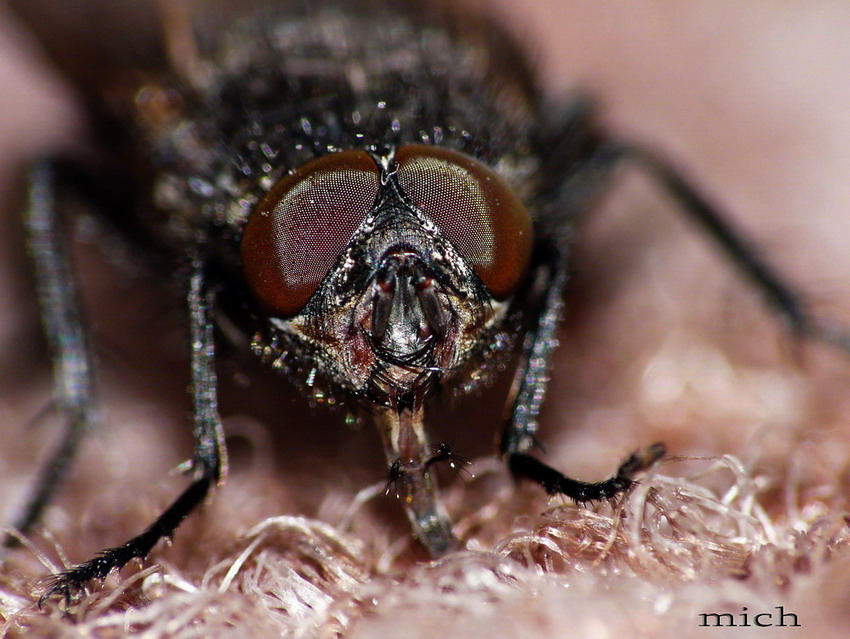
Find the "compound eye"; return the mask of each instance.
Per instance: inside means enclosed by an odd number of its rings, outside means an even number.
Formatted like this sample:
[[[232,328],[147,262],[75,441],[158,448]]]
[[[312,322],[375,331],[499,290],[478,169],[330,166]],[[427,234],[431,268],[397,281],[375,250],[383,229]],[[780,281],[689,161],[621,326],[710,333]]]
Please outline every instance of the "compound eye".
[[[276,317],[289,318],[302,311],[373,206],[378,192],[380,176],[377,165],[369,155],[362,151],[345,151],[326,155],[309,162],[282,178],[257,205],[249,217],[241,243],[243,267],[249,288],[267,312]]]
[[[445,148],[423,145],[405,145],[398,148],[395,156],[398,183],[411,202],[432,220],[474,270],[495,299],[505,299],[512,294],[527,272],[532,248],[532,221],[526,208],[504,179],[489,167],[462,153]]]

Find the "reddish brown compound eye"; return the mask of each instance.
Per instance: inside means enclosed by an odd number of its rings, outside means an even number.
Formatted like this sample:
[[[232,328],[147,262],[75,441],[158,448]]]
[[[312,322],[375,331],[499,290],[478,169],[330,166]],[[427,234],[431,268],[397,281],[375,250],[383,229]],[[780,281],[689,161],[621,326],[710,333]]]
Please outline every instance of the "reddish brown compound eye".
[[[243,267],[249,288],[269,314],[282,318],[292,317],[302,311],[373,206],[379,187],[380,173],[375,161],[364,151],[352,150],[329,154],[311,161],[285,176],[260,201],[249,217],[241,243]]]
[[[532,250],[532,222],[528,211],[509,185],[493,169],[462,153],[441,147],[422,145],[403,145],[397,151],[395,156],[398,184],[414,205],[434,221],[438,227],[475,271],[495,299],[505,299],[513,292],[526,274]]]

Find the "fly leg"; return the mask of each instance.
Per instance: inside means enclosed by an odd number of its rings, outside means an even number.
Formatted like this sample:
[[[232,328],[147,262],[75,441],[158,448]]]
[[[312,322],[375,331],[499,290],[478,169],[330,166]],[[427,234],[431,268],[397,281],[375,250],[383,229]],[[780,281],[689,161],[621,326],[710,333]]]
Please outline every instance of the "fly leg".
[[[681,207],[683,212],[694,220],[724,251],[740,271],[746,277],[762,292],[768,305],[784,319],[794,335],[823,342],[850,353],[850,332],[840,327],[811,314],[803,296],[785,281],[779,273],[761,258],[757,249],[728,222],[717,208],[668,163],[658,156],[640,147],[614,142],[605,142],[597,152],[600,163],[613,167],[624,162],[631,162],[647,171],[673,198]]]
[[[92,357],[83,327],[83,322],[76,282],[69,262],[67,244],[56,208],[56,201],[60,171],[54,163],[46,161],[34,166],[29,175],[28,201],[24,217],[28,246],[34,266],[34,273],[43,324],[53,358],[54,406],[63,418],[65,429],[61,441],[41,475],[33,493],[23,512],[14,524],[17,529],[25,533],[37,522],[64,479],[82,436],[94,419],[94,386]],[[10,546],[14,544],[13,537],[7,537],[3,544]]]
[[[681,175],[661,158],[642,148],[594,136],[590,126],[588,105],[578,100],[567,116],[561,137],[570,143],[555,147],[553,160],[562,160],[565,167],[569,167],[565,183],[551,186],[556,200],[567,210],[577,210],[610,182],[615,170],[628,161],[646,170],[709,235],[722,248],[737,267],[764,294],[769,305],[784,318],[795,334],[827,343],[850,352],[850,333],[811,315],[802,296],[793,289],[724,218],[722,214]],[[578,502],[606,499],[628,490],[634,483],[633,476],[648,467],[664,454],[664,446],[656,444],[628,458],[611,478],[595,484],[573,480],[543,464],[528,453],[535,448],[536,417],[546,389],[549,357],[556,343],[555,334],[562,312],[561,298],[566,279],[566,249],[562,243],[549,260],[550,286],[536,330],[527,338],[523,360],[515,383],[516,393],[509,420],[503,430],[500,445],[513,473],[540,483],[548,493],[563,493]]]
[[[572,212],[585,211],[592,199],[610,185],[617,170],[632,165],[645,171],[664,189],[690,218],[717,243],[744,276],[762,292],[768,305],[782,317],[795,335],[826,343],[850,353],[850,331],[815,316],[809,310],[804,296],[794,289],[772,266],[762,259],[756,247],[730,224],[719,209],[668,162],[648,149],[606,136],[594,126],[594,111],[592,102],[579,96],[570,103],[556,121],[551,121],[541,130],[540,141],[548,155],[547,165],[558,168],[542,184],[559,211],[569,212],[557,224],[569,223]]]
[[[541,314],[535,330],[527,337],[514,385],[516,392],[509,418],[502,432],[499,450],[507,459],[510,470],[515,477],[528,479],[539,484],[550,494],[562,494],[578,503],[611,499],[630,490],[637,474],[652,466],[665,452],[663,444],[655,444],[644,450],[633,454],[622,463],[613,476],[600,482],[586,482],[573,479],[550,467],[530,454],[539,446],[535,437],[537,426],[536,419],[546,392],[549,376],[549,360],[557,342],[556,333],[563,311],[563,293],[567,278],[566,249],[552,247],[545,267],[551,276]]]
[[[226,473],[226,452],[223,433],[218,412],[214,352],[213,324],[210,317],[214,296],[206,287],[203,268],[199,261],[193,267],[187,300],[190,314],[192,393],[194,405],[194,447],[190,469],[194,476],[191,484],[147,529],[122,545],[106,549],[90,560],[53,576],[49,581],[39,601],[40,605],[54,595],[63,595],[67,601],[90,580],[105,578],[112,570],[121,568],[133,559],[146,557],[158,541],[172,536],[178,526],[206,497],[213,485],[222,482]]]

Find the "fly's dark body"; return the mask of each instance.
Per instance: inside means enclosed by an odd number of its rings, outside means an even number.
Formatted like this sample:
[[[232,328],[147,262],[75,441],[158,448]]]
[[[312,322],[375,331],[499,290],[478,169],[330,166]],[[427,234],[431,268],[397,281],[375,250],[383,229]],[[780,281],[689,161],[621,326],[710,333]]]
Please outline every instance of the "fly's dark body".
[[[257,319],[245,284],[239,246],[248,217],[268,190],[289,172],[320,156],[347,149],[389,149],[408,144],[433,145],[455,149],[497,167],[501,176],[527,200],[543,200],[536,179],[546,162],[533,124],[540,121],[539,100],[524,64],[500,65],[490,47],[498,44],[498,34],[479,30],[458,41],[432,17],[382,12],[381,29],[373,30],[374,18],[332,8],[243,24],[213,50],[201,88],[152,86],[141,89],[139,120],[156,175],[152,185],[153,209],[145,201],[137,215],[158,246],[168,246],[177,264],[196,251],[201,236],[205,261],[221,276],[220,298],[237,326],[249,329],[257,353],[275,367],[292,372],[297,384],[312,373],[314,361],[333,392],[346,391],[369,402],[388,405],[392,400],[370,368],[352,380],[352,363],[337,364],[343,344],[333,338],[334,328],[315,325],[331,308],[344,304],[347,292],[316,296],[308,312],[299,339]],[[476,334],[464,348],[466,355],[444,365],[429,359],[420,367],[441,369],[427,378],[431,384],[485,361],[489,352],[504,352],[509,336],[503,325],[489,327],[485,338]],[[368,278],[374,261],[355,258],[351,279]],[[341,244],[347,244],[354,229],[329,227],[326,232],[340,235]],[[482,305],[484,293],[470,292]]]
[[[444,444],[432,449],[427,438],[428,398],[441,384],[462,393],[491,378],[517,348],[519,360],[501,431],[500,449],[513,473],[580,502],[612,498],[630,489],[634,476],[664,454],[659,444],[627,459],[611,479],[593,484],[570,479],[534,458],[536,417],[545,393],[566,278],[569,225],[620,164],[630,161],[649,171],[718,242],[800,332],[835,341],[844,338],[807,317],[797,299],[690,186],[656,156],[598,134],[590,124],[587,104],[581,100],[558,110],[545,106],[527,63],[503,34],[490,23],[432,15],[422,6],[400,12],[383,5],[340,2],[307,9],[265,10],[214,35],[177,29],[177,41],[199,43],[199,53],[177,61],[182,73],[156,78],[143,74],[126,89],[97,103],[106,166],[135,166],[134,179],[103,181],[85,168],[70,170],[66,162],[43,163],[33,171],[28,223],[45,320],[56,357],[61,406],[71,425],[60,459],[68,458],[90,415],[93,396],[88,348],[54,211],[54,195],[69,186],[84,193],[134,241],[158,253],[183,286],[190,316],[195,445],[190,486],[149,528],[135,538],[57,576],[42,600],[57,592],[68,597],[85,583],[150,552],[226,475],[226,454],[216,398],[214,322],[307,391],[318,382],[375,415],[391,473],[416,536],[435,557],[458,547],[429,471],[435,463],[457,459]],[[21,524],[30,526],[62,477],[48,476]]]

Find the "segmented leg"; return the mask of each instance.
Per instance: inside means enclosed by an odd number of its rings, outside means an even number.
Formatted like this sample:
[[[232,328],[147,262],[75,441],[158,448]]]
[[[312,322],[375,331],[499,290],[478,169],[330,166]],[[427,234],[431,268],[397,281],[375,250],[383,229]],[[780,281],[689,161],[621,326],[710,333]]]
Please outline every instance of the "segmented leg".
[[[59,445],[46,466],[25,509],[15,523],[17,529],[25,533],[37,522],[63,480],[83,434],[93,420],[94,390],[92,359],[84,330],[76,282],[69,261],[67,244],[56,208],[57,187],[60,177],[54,163],[46,161],[34,166],[30,173],[28,199],[24,217],[29,251],[33,260],[35,280],[44,328],[53,359],[54,403],[63,420],[65,431]],[[13,545],[12,538],[6,538],[5,545]]]
[[[773,268],[763,261],[747,240],[734,230],[719,211],[673,168],[657,156],[643,149],[618,142],[596,140],[582,130],[587,116],[584,103],[577,101],[564,126],[564,138],[576,139],[577,129],[582,141],[581,147],[588,149],[582,158],[571,150],[577,145],[563,145],[569,152],[562,159],[571,167],[565,185],[553,186],[566,209],[575,209],[608,183],[615,169],[627,162],[633,162],[654,177],[682,208],[683,212],[699,224],[726,253],[737,267],[762,291],[770,305],[785,319],[796,334],[828,343],[850,352],[850,333],[812,316],[808,311],[802,296],[793,290]],[[548,377],[548,361],[555,344],[555,334],[562,312],[561,298],[566,280],[566,249],[556,248],[548,266],[551,282],[537,329],[527,340],[523,361],[516,384],[517,391],[510,417],[502,433],[501,448],[514,475],[537,481],[547,492],[563,494],[578,502],[610,498],[628,490],[634,483],[634,475],[650,466],[665,453],[663,445],[656,444],[628,458],[611,478],[602,482],[589,483],[572,480],[528,454],[535,447],[536,417],[545,394]]]
[[[515,477],[528,479],[539,484],[550,494],[563,494],[578,503],[610,499],[629,490],[634,484],[634,476],[649,467],[665,453],[663,444],[655,444],[644,451],[631,455],[610,479],[599,482],[586,482],[570,478],[529,454],[537,447],[535,436],[539,411],[546,392],[549,376],[549,360],[557,343],[556,334],[563,311],[563,293],[567,278],[566,249],[553,248],[547,264],[551,279],[536,330],[527,339],[515,386],[518,390],[514,399],[509,421],[503,430],[500,442],[501,453],[507,457],[509,468]]]
[[[122,545],[104,550],[92,559],[60,573],[50,579],[39,601],[40,605],[54,595],[63,595],[67,600],[89,580],[105,578],[112,570],[119,569],[133,559],[146,557],[157,542],[172,535],[179,524],[203,501],[214,484],[221,481],[226,473],[226,452],[223,433],[218,413],[214,361],[213,327],[210,316],[214,296],[206,289],[202,267],[198,262],[191,277],[188,298],[190,317],[192,353],[192,393],[194,401],[194,447],[191,466],[194,476],[192,483],[146,530]]]
[[[644,149],[626,144],[608,143],[600,148],[599,155],[612,166],[624,161],[633,162],[653,176],[678,203],[685,214],[689,216],[707,232],[725,252],[740,271],[762,292],[767,302],[788,324],[793,333],[799,336],[821,341],[850,352],[850,331],[813,316],[809,311],[803,295],[793,289],[776,270],[763,260],[747,238],[738,233],[718,209],[695,188],[674,168],[658,156]]]
[[[784,319],[795,334],[827,343],[850,352],[850,331],[813,316],[807,307],[805,297],[793,289],[776,270],[763,260],[756,248],[727,221],[721,211],[666,160],[647,149],[605,136],[595,128],[593,102],[578,95],[557,119],[542,128],[539,142],[547,154],[547,164],[561,168],[551,172],[542,184],[550,199],[557,202],[558,210],[568,212],[561,223],[569,222],[571,213],[584,211],[593,197],[604,191],[618,168],[631,164],[646,171],[677,202],[683,213],[699,225],[727,255],[735,265],[763,294],[768,304]]]

